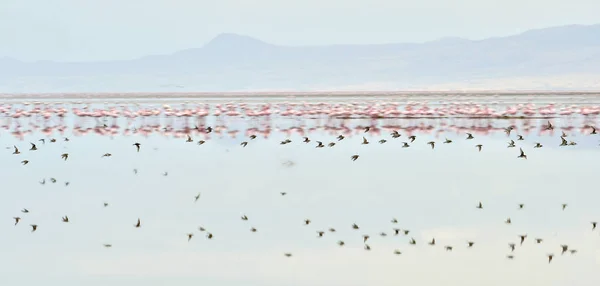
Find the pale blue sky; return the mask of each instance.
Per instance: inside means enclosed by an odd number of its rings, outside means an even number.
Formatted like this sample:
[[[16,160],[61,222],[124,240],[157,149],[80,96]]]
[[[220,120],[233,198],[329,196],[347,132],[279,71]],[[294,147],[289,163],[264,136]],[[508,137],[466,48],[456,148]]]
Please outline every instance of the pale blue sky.
[[[249,1],[241,0],[198,1],[194,0],[110,0],[96,1],[66,0],[0,0],[0,57],[11,57],[23,60],[49,60],[68,61],[129,59],[151,54],[163,54],[189,48],[199,47],[220,33],[229,32],[249,35],[275,44],[296,45],[408,42],[428,41],[448,36],[456,36],[474,39],[515,34],[529,29],[571,24],[593,24],[599,22],[600,1],[594,0],[425,0],[421,1],[403,0],[331,0],[327,1],[307,0],[296,1],[260,0]]]
[[[590,221],[600,219],[597,203],[600,197],[593,187],[596,170],[588,164],[597,159],[599,135],[570,134],[569,138],[580,143],[574,147],[558,147],[558,134],[539,138],[533,134],[516,143],[530,155],[528,160],[517,159],[518,149],[506,148],[506,135],[499,133],[466,141],[463,134],[441,134],[456,141],[452,144],[440,144],[433,151],[425,143],[434,136],[420,133],[410,149],[400,148],[402,139],[392,140],[389,135],[366,135],[374,143],[362,146],[360,135],[345,139],[333,148],[316,149],[312,144],[300,143],[300,136],[292,135],[293,144],[282,146],[277,143],[286,137],[277,132],[268,140],[257,138],[244,148],[237,145],[244,139],[214,138],[202,146],[159,136],[147,138],[136,136],[111,138],[95,136],[72,137],[70,142],[47,143],[34,152],[25,149],[43,135],[33,133],[20,141],[1,129],[2,146],[20,145],[23,154],[11,155],[11,150],[1,149],[0,166],[3,170],[0,233],[0,276],[7,285],[134,285],[157,286],[175,283],[179,285],[354,285],[513,285],[598,285],[600,228],[592,233]],[[392,233],[391,217],[399,219],[397,227],[412,230],[409,236],[379,238],[378,232]],[[514,261],[505,260],[509,242],[518,242],[517,234],[529,234],[527,242],[516,250]],[[379,124],[427,125],[437,123],[433,120],[384,121]],[[581,251],[576,255],[559,256],[560,244],[566,243]],[[0,119],[1,125],[21,123],[24,131],[34,119]],[[335,136],[318,131],[309,135],[313,140],[333,141]],[[301,123],[298,119],[284,119],[273,123],[283,129]],[[244,129],[248,120],[226,120],[229,129]],[[361,234],[371,234],[372,252],[363,251]],[[216,235],[210,242],[196,229],[201,224]],[[487,125],[485,121],[449,120],[459,125]],[[334,227],[339,231],[316,239],[316,231]],[[555,126],[582,125],[580,120],[554,121]],[[59,183],[41,186],[37,181],[55,176]],[[520,121],[496,121],[488,123],[500,127]],[[371,120],[353,120],[347,126],[370,124]],[[291,169],[280,166],[285,159],[297,162]],[[435,236],[439,245],[431,248],[424,242]],[[142,142],[142,151],[137,154],[131,142]],[[468,239],[478,243],[470,251],[464,247]],[[23,216],[23,221],[14,227],[12,216]],[[64,151],[72,155],[66,163],[59,158]],[[36,234],[29,231],[31,222],[40,225]],[[531,242],[536,236],[546,239],[540,246]],[[390,141],[382,146],[374,142],[384,136]],[[348,243],[342,250],[335,244],[340,238]],[[454,245],[454,253],[444,252],[443,245]],[[142,229],[132,227],[138,217],[142,218]],[[545,254],[558,254],[549,266]],[[540,150],[531,147],[537,140],[546,146]],[[479,200],[485,203],[483,212],[474,208]],[[72,219],[68,225],[59,220],[64,214]],[[362,227],[358,232],[349,228],[354,221]],[[410,237],[418,239],[417,247],[407,244]],[[189,231],[197,235],[188,243],[185,235]],[[396,247],[404,253],[398,258],[391,253]],[[203,193],[199,203],[192,202],[197,192]],[[350,154],[362,155],[356,162],[350,162]],[[514,220],[511,226],[502,223],[509,215]],[[305,217],[314,221],[309,227],[302,224]],[[485,145],[482,153],[475,150],[476,143]],[[287,250],[295,255],[289,260],[282,255]],[[113,243],[113,249],[103,249],[102,243]],[[562,202],[570,203],[566,211],[559,209]],[[18,163],[25,158],[31,161],[26,167]],[[526,203],[525,210],[517,210],[517,203]],[[532,120],[531,124],[539,126],[546,120]],[[95,126],[94,120],[86,120],[84,126]],[[28,215],[19,212],[24,206],[31,211]],[[114,155],[110,158],[100,158],[106,151]],[[244,213],[251,219],[246,222],[239,218]],[[101,207],[104,201],[111,203],[108,208]],[[140,169],[136,177],[132,172],[133,168]],[[260,230],[251,234],[251,225]]]

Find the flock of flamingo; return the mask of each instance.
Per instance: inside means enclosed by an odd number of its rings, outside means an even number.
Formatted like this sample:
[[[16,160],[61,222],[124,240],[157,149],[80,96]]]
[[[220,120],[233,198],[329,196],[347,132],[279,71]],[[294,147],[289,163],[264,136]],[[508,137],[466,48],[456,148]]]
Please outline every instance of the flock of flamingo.
[[[254,104],[232,102],[214,105],[185,103],[178,109],[165,104],[161,107],[136,106],[122,104],[105,108],[91,108],[85,104],[81,107],[65,108],[65,103],[30,103],[24,102],[20,105],[28,108],[17,108],[9,104],[0,104],[0,115],[15,118],[27,117],[39,115],[45,118],[56,116],[62,117],[70,113],[77,117],[112,118],[129,118],[162,116],[167,117],[203,117],[210,116],[249,117],[288,116],[323,116],[337,118],[351,117],[356,118],[429,117],[473,117],[490,118],[513,117],[547,117],[581,115],[586,116],[600,115],[600,105],[583,105],[565,104],[559,105],[552,103],[541,106],[531,103],[522,103],[495,108],[483,104],[471,102],[448,102],[436,103],[407,101],[403,102],[376,101],[372,102],[330,103],[326,102],[311,103],[307,102],[260,103]]]

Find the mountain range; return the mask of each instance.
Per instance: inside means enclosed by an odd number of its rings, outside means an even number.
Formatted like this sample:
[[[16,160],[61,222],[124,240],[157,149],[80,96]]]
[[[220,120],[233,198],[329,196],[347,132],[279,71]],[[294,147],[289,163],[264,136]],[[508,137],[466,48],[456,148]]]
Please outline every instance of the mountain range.
[[[234,34],[220,34],[202,47],[184,50],[168,55],[148,56],[133,60],[121,61],[74,63],[44,61],[24,62],[7,58],[0,58],[0,93],[41,92],[209,91],[318,90],[350,89],[395,90],[449,86],[457,88],[488,82],[501,87],[503,81],[507,90],[516,88],[514,82],[531,89],[600,89],[600,81],[594,79],[600,74],[600,24],[594,25],[574,25],[532,30],[513,36],[474,40],[448,38],[422,43],[398,43],[371,45],[293,46],[273,45],[251,37]],[[582,76],[586,78],[586,83],[576,83]]]

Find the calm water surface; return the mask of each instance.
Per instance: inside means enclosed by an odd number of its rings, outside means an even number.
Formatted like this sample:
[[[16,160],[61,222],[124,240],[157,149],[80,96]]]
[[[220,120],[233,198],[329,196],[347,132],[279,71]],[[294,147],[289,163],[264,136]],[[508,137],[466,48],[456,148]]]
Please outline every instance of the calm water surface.
[[[592,231],[591,221],[600,221],[597,162],[600,157],[600,137],[582,126],[595,124],[596,118],[553,119],[554,133],[541,132],[546,120],[397,119],[367,120],[343,120],[292,118],[253,119],[237,118],[114,120],[70,118],[45,120],[34,118],[0,118],[2,181],[0,207],[0,276],[6,285],[257,285],[599,285],[600,228]],[[181,130],[195,126],[221,126],[210,134],[190,133],[194,143],[187,143],[181,132],[124,135],[126,129],[140,128],[144,123]],[[562,127],[576,146],[559,147]],[[247,129],[272,130],[250,141]],[[111,137],[97,131],[104,123],[116,130]],[[524,134],[525,141],[516,141],[517,148],[507,148],[508,141],[517,139],[515,134]],[[408,149],[401,146],[409,135],[418,136]],[[315,148],[317,141],[337,143],[334,147]],[[579,252],[561,255],[561,243]],[[388,133],[398,125],[401,138],[393,139]],[[351,130],[341,142],[336,140],[343,127]],[[509,137],[500,129],[514,124],[515,129]],[[197,229],[201,226],[214,235],[210,240]],[[364,249],[363,235],[369,235],[370,252]],[[475,128],[475,139],[466,140],[466,131]],[[394,235],[394,228],[409,230],[409,234]],[[528,159],[517,159],[520,147],[526,152]],[[312,142],[303,143],[300,127]],[[18,146],[22,154],[14,155],[12,145]],[[38,151],[29,151],[31,141],[37,145]],[[366,134],[359,128],[363,126],[373,126]],[[131,144],[142,143],[139,154]],[[29,224],[38,224],[38,230],[32,233]],[[349,158],[357,153],[361,157],[353,163]],[[142,223],[141,229],[133,227],[139,217]],[[528,236],[520,247],[519,234]],[[63,152],[70,154],[67,161],[60,159]],[[546,254],[556,255],[549,265]],[[508,243],[518,244],[512,254]],[[467,241],[476,242],[472,249],[466,247]],[[533,241],[537,237],[545,239],[540,245]],[[436,141],[434,151],[426,142]],[[23,218],[15,227],[14,216]],[[279,143],[286,139],[293,141],[285,146]],[[534,150],[536,141],[545,147]],[[371,144],[361,144],[363,135]],[[435,247],[426,243],[435,237]],[[441,143],[447,138],[454,141],[450,144]],[[70,223],[60,221],[67,214]],[[353,222],[360,226],[359,230],[352,229]],[[319,239],[316,231],[326,231]],[[484,209],[475,208],[481,200]],[[187,233],[195,234],[189,243]],[[454,246],[451,253],[443,246]],[[481,153],[474,147],[483,144]],[[512,224],[503,223],[510,216]],[[248,222],[239,218],[247,214]],[[408,244],[413,237],[417,245]]]

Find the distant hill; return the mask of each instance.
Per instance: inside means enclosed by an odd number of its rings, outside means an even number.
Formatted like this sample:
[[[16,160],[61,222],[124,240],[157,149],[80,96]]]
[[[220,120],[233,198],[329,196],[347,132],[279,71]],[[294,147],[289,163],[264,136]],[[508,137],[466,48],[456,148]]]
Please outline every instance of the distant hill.
[[[49,61],[28,63],[0,57],[0,92],[137,91],[197,91],[288,90],[334,89],[341,87],[375,89],[407,89],[432,85],[473,82],[507,78],[546,77],[579,74],[600,74],[600,24],[587,26],[575,25],[533,30],[517,35],[475,41],[457,38],[447,38],[424,43],[398,43],[374,45],[303,46],[299,47],[273,45],[247,36],[232,34],[221,34],[202,47],[180,51],[169,55],[148,56],[135,60],[88,63],[62,63]],[[577,88],[577,84],[570,83],[564,88]],[[545,88],[542,86],[531,86],[530,88]]]

